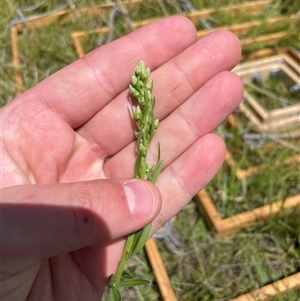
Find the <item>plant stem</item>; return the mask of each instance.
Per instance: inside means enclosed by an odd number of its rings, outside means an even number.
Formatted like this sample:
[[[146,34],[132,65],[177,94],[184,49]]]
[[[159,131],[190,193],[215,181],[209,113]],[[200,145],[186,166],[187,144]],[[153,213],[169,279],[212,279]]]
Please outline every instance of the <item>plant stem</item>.
[[[134,238],[134,233],[128,235],[126,241],[126,242],[122,256],[120,261],[118,267],[117,271],[115,275],[114,282],[115,287],[117,287],[119,286],[122,274],[125,267],[125,265],[129,257],[133,242]]]
[[[133,116],[137,126],[135,133],[137,140],[137,155],[134,176],[136,178],[148,180],[154,184],[162,167],[162,161],[160,161],[160,149],[158,149],[158,159],[156,165],[149,166],[147,163],[147,156],[148,148],[159,123],[154,117],[154,113],[155,99],[152,95],[153,83],[152,81],[148,82],[148,78],[150,74],[150,69],[145,67],[144,63],[140,62],[135,71],[132,77],[132,83],[129,87],[131,94],[138,100],[138,106],[135,108],[131,105]],[[109,277],[109,286],[111,289],[111,300],[121,300],[120,293],[115,291],[122,285],[128,284],[128,281],[122,281],[122,275],[127,261],[140,250],[142,249],[148,238],[151,227],[151,223],[145,227],[129,235],[128,235],[122,256],[117,269],[116,274]],[[130,281],[131,285],[140,285],[145,283],[145,280],[139,279],[134,279]],[[113,295],[118,295],[118,297],[114,297]]]

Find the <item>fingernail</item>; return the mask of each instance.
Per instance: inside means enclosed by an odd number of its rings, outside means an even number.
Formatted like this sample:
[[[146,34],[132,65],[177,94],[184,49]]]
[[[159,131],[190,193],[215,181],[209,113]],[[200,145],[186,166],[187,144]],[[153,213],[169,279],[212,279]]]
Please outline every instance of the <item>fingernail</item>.
[[[132,218],[143,219],[147,218],[151,214],[154,209],[154,204],[155,196],[153,192],[147,184],[146,182],[137,180],[123,182],[123,186],[129,210],[131,212]]]

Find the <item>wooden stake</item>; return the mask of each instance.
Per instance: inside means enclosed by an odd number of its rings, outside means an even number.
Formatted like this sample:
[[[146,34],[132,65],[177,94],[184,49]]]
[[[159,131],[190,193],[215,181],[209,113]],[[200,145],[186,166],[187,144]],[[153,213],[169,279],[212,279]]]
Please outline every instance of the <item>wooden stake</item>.
[[[156,244],[155,240],[151,237],[147,242],[145,246],[149,260],[150,262],[156,278],[157,283],[159,287],[163,300],[168,301],[175,301],[177,300],[171,285],[161,257]]]
[[[23,91],[23,82],[21,73],[20,68],[20,58],[18,48],[18,34],[17,29],[14,25],[11,29],[12,52],[13,61],[14,65],[15,75],[15,81],[16,95],[20,95]]]

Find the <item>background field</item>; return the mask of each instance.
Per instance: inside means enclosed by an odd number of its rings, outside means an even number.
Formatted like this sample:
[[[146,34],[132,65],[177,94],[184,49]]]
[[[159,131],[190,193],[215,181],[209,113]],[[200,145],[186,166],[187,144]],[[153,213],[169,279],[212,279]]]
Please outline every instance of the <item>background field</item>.
[[[300,271],[300,214],[299,207],[288,214],[282,211],[278,216],[267,221],[263,221],[236,234],[221,238],[216,238],[207,226],[198,210],[197,205],[192,201],[176,216],[172,233],[183,244],[175,251],[164,241],[157,241],[159,249],[178,300],[229,300],[242,294]],[[262,170],[243,181],[236,178],[235,170],[226,163],[206,189],[223,219],[290,196],[300,194],[300,171],[298,162],[288,166],[283,163],[285,159],[299,154],[300,147],[299,136],[293,139],[281,141],[262,135],[256,139],[246,139],[245,133],[255,133],[247,119],[243,119],[243,129],[232,128],[226,121],[217,131],[226,141],[228,147],[238,164],[235,168],[246,168],[260,164],[264,165]],[[20,70],[23,82],[23,91],[28,89],[48,76],[77,59],[71,33],[78,31],[91,31],[102,26],[109,26],[109,14],[91,18],[84,14],[76,18],[76,22],[54,23],[48,26],[33,30],[23,30],[19,35]],[[299,35],[297,28],[299,21],[291,20],[289,16],[297,13],[299,6],[298,1],[274,1],[263,10],[254,14],[241,10],[232,17],[228,11],[221,11],[221,7],[244,3],[245,1],[226,0],[198,1],[191,1],[195,9],[216,8],[216,12],[206,19],[212,27],[227,26],[257,20],[266,20],[280,16],[286,16],[285,20],[271,26],[262,25],[248,32],[240,34],[240,38],[245,39],[281,31],[287,34],[277,42],[253,43],[244,47],[244,59],[252,55],[256,50],[268,48],[275,52],[288,46],[299,50]],[[22,17],[16,11],[21,8],[24,19],[33,14],[43,14],[59,8],[69,9],[71,1],[31,1],[27,0],[17,1],[4,0],[0,15],[1,46],[0,51],[0,98],[2,107],[16,95],[14,65],[12,61],[11,42],[9,27],[13,21]],[[130,268],[142,277],[147,274],[153,285],[123,292],[125,300],[161,300],[152,271],[148,264],[145,254],[141,254],[132,260]],[[169,3],[176,1],[144,1],[133,9],[128,8],[128,17],[135,22],[149,18],[158,18],[178,13],[177,8]],[[123,18],[117,15],[112,31],[100,35],[92,33],[83,43],[83,50],[87,52],[130,31]],[[276,82],[262,87],[284,98],[288,105],[298,103],[300,94],[292,94]],[[299,301],[299,291],[275,297],[276,301]],[[73,1],[77,8],[98,5],[106,1]],[[237,119],[242,116],[238,109],[234,114]],[[203,29],[203,23],[197,22],[197,29]],[[275,165],[275,160],[282,163]]]

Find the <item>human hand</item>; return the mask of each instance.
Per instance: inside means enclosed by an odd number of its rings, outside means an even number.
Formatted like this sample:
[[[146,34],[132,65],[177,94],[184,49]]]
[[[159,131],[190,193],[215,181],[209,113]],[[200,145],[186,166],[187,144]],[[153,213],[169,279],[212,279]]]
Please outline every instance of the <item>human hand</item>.
[[[211,132],[236,108],[242,97],[243,88],[240,79],[229,71],[239,60],[241,48],[238,39],[228,31],[216,32],[195,43],[196,36],[194,26],[186,18],[175,16],[151,24],[94,51],[48,78],[11,102],[1,110],[2,126],[1,149],[2,197],[1,212],[2,216],[1,251],[2,261],[1,272],[2,300],[98,300],[105,288],[107,277],[115,271],[123,250],[124,236],[141,228],[153,220],[152,234],[184,207],[191,198],[210,181],[224,160],[225,148],[223,141]],[[155,186],[145,181],[132,180],[135,159],[134,124],[132,120],[127,88],[136,65],[141,59],[151,68],[156,100],[155,116],[160,120],[160,125],[149,151],[149,160],[155,162],[159,140],[164,166]],[[136,203],[133,214],[129,209],[134,207],[133,199]]]

